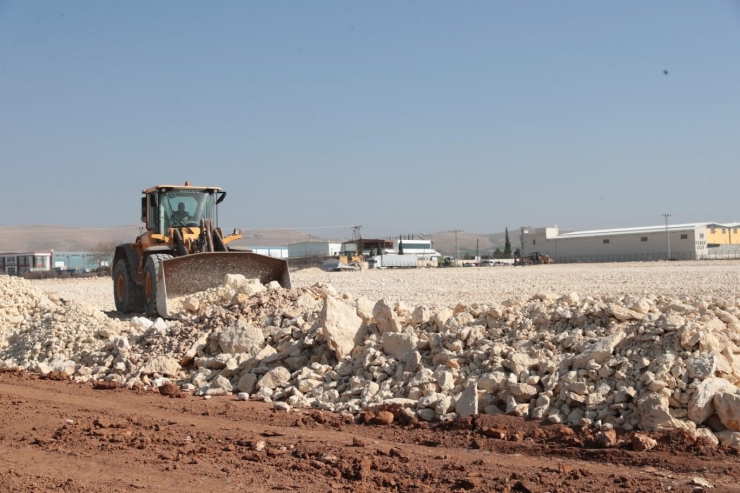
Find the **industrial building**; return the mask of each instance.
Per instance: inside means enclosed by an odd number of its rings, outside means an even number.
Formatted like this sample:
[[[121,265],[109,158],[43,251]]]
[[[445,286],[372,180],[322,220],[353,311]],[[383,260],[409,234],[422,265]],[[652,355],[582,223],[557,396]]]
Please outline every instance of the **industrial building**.
[[[341,250],[342,245],[341,242],[319,241],[306,241],[302,242],[299,242],[288,245],[288,257],[292,259],[309,258],[321,258],[337,256]]]
[[[431,260],[436,260],[441,254],[434,249],[431,240],[423,239],[399,239],[393,241],[393,250],[396,252],[401,252],[401,247],[404,254],[412,254],[417,255],[418,260],[430,261]]]
[[[740,258],[740,235],[737,234],[740,223],[723,224],[715,223],[689,223],[655,226],[583,231],[560,233],[557,226],[540,228],[522,227],[520,234],[520,247],[523,257],[536,252],[550,256],[558,263],[581,262],[611,262],[653,260],[692,260],[734,258]]]
[[[49,270],[52,262],[52,252],[10,252],[6,253],[0,253],[0,274],[17,275],[27,272],[40,270],[45,271]]]
[[[259,254],[276,258],[285,259],[289,257],[289,248],[280,246],[255,246],[253,247],[249,247],[253,252]]]
[[[19,275],[28,272],[56,270],[63,271],[91,271],[109,265],[113,252],[109,256],[94,252],[57,252],[51,251],[18,252],[0,253],[0,274]]]

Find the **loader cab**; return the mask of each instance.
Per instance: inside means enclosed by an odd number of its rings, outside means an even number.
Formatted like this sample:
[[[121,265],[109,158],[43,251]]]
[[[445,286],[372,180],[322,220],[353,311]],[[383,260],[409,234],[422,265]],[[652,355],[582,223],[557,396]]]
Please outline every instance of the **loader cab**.
[[[166,186],[158,186],[143,191],[144,195],[141,205],[141,219],[146,225],[146,230],[166,236],[168,228],[199,227],[201,219],[210,219],[215,227],[218,223],[217,205],[223,200],[226,194],[219,188],[214,187]]]

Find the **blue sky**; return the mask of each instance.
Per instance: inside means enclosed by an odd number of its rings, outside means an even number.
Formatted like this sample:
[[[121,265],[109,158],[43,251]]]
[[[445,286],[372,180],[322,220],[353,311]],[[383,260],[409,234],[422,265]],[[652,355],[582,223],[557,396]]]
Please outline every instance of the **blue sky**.
[[[0,226],[39,224],[102,227],[138,223],[140,190],[155,184],[185,182],[222,186],[230,193],[219,212],[223,226],[248,228],[297,227],[317,235],[349,236],[347,225],[362,224],[364,235],[444,231],[492,232],[527,225],[574,229],[662,224],[661,212],[673,213],[672,221],[740,221],[737,198],[740,180],[740,1],[501,2],[487,1],[272,2],[0,1],[0,164],[4,182]],[[342,225],[334,231],[310,228]]]

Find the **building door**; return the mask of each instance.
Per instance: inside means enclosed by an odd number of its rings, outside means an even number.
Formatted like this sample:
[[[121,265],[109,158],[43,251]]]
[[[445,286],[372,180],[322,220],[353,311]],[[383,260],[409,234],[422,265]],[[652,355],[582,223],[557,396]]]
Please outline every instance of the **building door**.
[[[16,275],[16,267],[7,267],[7,274],[10,275]]]

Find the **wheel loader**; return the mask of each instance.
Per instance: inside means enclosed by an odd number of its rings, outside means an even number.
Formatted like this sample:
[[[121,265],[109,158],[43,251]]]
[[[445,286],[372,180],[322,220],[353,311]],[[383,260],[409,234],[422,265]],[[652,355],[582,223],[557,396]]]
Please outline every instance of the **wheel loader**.
[[[177,301],[187,295],[221,285],[226,274],[241,274],[249,279],[258,278],[264,285],[275,280],[284,288],[291,288],[287,261],[254,253],[248,249],[230,245],[242,237],[240,229],[226,236],[218,224],[218,205],[227,197],[220,187],[191,186],[187,181],[184,186],[158,185],[144,190],[141,202],[141,219],[146,225],[146,231],[129,244],[117,245],[114,256],[112,272],[116,310],[125,313],[144,313],[148,316],[170,318],[176,310]]]

